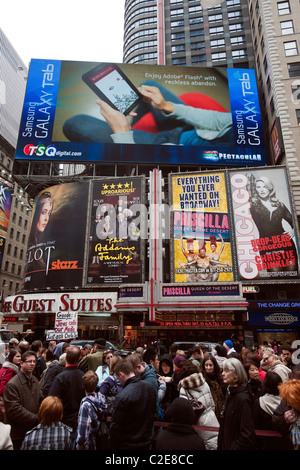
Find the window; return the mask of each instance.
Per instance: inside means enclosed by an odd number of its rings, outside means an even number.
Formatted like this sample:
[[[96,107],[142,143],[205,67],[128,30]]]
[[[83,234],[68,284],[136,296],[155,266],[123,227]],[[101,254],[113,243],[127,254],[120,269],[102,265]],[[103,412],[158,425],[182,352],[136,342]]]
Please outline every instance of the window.
[[[278,13],[279,15],[283,15],[291,13],[289,1],[282,1],[284,2],[279,2],[277,3]]]
[[[288,41],[290,42],[285,42],[284,45],[285,55],[287,56],[291,56],[298,55],[298,51],[297,42],[295,41]]]
[[[300,109],[297,109],[296,112],[297,122],[299,126],[300,124]]]
[[[291,20],[287,21],[280,22],[281,29],[282,35],[285,35],[294,33],[293,21]]]
[[[222,47],[226,46],[225,45],[225,39],[215,39],[217,40],[213,40],[210,42],[211,48]]]
[[[294,104],[299,104],[300,102],[300,83],[298,79],[297,82],[296,80],[294,85],[293,83],[291,87],[292,95],[292,100]]]
[[[221,52],[219,53],[213,53],[211,56],[212,61],[225,60],[226,60],[226,52]]]
[[[183,45],[178,45],[172,46],[172,52],[180,52],[185,51],[185,44],[181,44]]]
[[[288,64],[288,69],[290,79],[291,78],[300,76],[300,62],[296,62]]]

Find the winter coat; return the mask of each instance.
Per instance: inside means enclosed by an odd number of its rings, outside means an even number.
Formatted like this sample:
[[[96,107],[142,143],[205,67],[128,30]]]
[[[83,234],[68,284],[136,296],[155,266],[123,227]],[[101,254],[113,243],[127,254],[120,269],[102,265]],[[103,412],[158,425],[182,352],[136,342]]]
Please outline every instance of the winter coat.
[[[167,354],[160,357],[160,363],[159,368],[158,375],[162,377],[166,377],[170,379],[170,381],[166,381],[166,391],[160,403],[161,408],[165,411],[175,398],[177,398],[179,395],[177,387],[177,383],[175,374],[174,369],[172,357],[168,354]],[[161,366],[162,360],[170,365],[170,372],[165,376]]]
[[[224,415],[221,419],[218,441],[218,450],[251,450],[255,448],[256,439],[255,432],[254,421],[252,411],[252,399],[246,387],[238,386],[238,387],[229,387],[225,398],[224,411]]]
[[[81,402],[78,417],[77,436],[76,441],[76,445],[80,445],[84,447],[85,450],[96,450],[96,434],[100,425],[99,416],[100,418],[101,414],[106,412],[107,406],[105,398],[101,393],[91,393],[84,397]]]
[[[0,422],[0,450],[13,450],[13,446],[12,441],[10,436],[11,426],[7,424]]]
[[[194,373],[180,381],[178,386],[179,390],[179,396],[187,399],[189,399],[189,391],[192,397],[198,399],[205,407],[205,409],[198,420],[197,425],[204,426],[219,427],[219,423],[215,414],[215,406],[211,391],[209,386],[201,373]],[[218,431],[213,431],[199,430],[199,435],[204,439],[206,450],[216,450],[217,446],[217,441]]]
[[[33,375],[29,382],[27,378],[20,370],[8,383],[4,391],[5,418],[5,422],[11,425],[11,435],[12,439],[23,439],[27,431],[28,431],[38,424],[38,413],[40,404],[43,399],[38,381]]]
[[[167,410],[165,417],[167,422],[170,423],[166,428],[159,431],[156,438],[155,450],[205,450],[204,440],[202,438],[193,427],[195,416],[192,406],[185,398],[175,398]]]
[[[154,387],[138,375],[130,377],[125,383],[122,391],[116,395],[109,431],[109,443],[111,449],[128,450],[149,448],[153,435],[153,424],[156,411],[156,393]]]
[[[62,422],[74,430],[77,428],[77,421],[78,413],[81,401],[85,394],[82,383],[83,372],[78,369],[77,366],[67,366],[55,378],[49,391],[49,395],[59,397],[63,403],[63,415]]]
[[[44,397],[47,397],[51,386],[57,374],[59,374],[64,368],[64,366],[60,364],[57,360],[54,360],[48,367],[44,372],[40,382],[42,391]]]
[[[275,410],[278,406],[281,400],[280,395],[276,396],[268,393],[266,393],[255,400],[253,407],[253,413],[255,425],[255,428],[261,430],[273,430],[272,419]],[[274,450],[279,449],[278,445],[281,445],[282,440],[277,438],[266,436],[261,436],[258,440],[259,449],[266,450]]]
[[[19,367],[15,364],[11,362],[7,361],[6,360],[0,370],[0,396],[3,396],[3,393],[6,386],[10,379],[15,376],[18,372],[19,371]]]

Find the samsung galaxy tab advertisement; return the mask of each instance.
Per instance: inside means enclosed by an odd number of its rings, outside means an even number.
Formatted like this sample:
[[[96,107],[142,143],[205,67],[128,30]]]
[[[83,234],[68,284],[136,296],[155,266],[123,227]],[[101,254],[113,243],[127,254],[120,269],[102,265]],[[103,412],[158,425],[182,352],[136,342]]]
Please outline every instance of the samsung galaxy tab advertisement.
[[[266,164],[261,115],[259,106],[255,73],[252,69],[205,68],[192,67],[124,64],[32,59],[30,67],[15,159],[46,161],[81,162],[141,162],[153,164],[192,164],[248,166],[261,166]]]

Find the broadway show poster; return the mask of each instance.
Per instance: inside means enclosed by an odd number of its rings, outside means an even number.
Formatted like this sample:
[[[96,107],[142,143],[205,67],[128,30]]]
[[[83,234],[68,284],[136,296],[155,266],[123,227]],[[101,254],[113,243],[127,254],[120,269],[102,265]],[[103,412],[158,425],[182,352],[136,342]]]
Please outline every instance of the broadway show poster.
[[[230,171],[229,174],[235,231],[235,239],[239,277],[240,281],[276,281],[295,280],[299,279],[299,256],[298,233],[289,186],[288,174],[286,167],[276,167],[259,168],[256,170],[244,169],[240,171]]]
[[[121,178],[108,178],[92,181],[91,186],[91,192],[89,212],[89,232],[86,255],[85,280],[86,286],[111,285],[117,284],[140,283],[144,282],[144,224],[147,220],[144,203],[145,182],[143,177]]]
[[[84,251],[87,217],[89,183],[68,183],[50,187],[41,192],[37,197],[34,204],[28,243],[23,288],[27,290],[46,287],[57,288],[61,287],[70,288],[78,286],[82,287]]]
[[[0,267],[1,269],[4,250],[8,227],[11,210],[12,196],[14,188],[14,184],[13,184],[2,178],[0,178]]]
[[[170,176],[171,206],[171,246],[172,258],[171,262],[172,282],[185,282],[189,283],[206,282],[234,281],[234,274],[232,256],[230,223],[228,211],[225,174],[221,172],[215,173],[202,173],[190,173],[174,174]]]
[[[125,64],[31,59],[15,159],[69,162],[106,162],[139,163],[143,154],[143,163],[156,164],[176,164],[254,166],[262,166],[267,163],[255,72],[253,69],[233,69],[222,67],[204,67],[170,66],[146,64]]]

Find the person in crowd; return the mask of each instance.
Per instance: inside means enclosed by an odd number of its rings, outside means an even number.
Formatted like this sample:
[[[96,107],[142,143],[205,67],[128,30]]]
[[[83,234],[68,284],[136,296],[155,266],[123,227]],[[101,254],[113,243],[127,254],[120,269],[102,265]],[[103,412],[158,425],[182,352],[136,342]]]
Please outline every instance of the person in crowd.
[[[13,450],[13,445],[10,434],[11,432],[11,426],[8,424],[4,424],[4,413],[0,406],[0,450]]]
[[[287,343],[286,343],[281,346],[281,356],[280,356],[282,361],[285,366],[292,370],[294,365],[292,360],[293,350],[291,345]]]
[[[223,362],[227,359],[227,350],[223,345],[217,344],[214,349],[213,346],[211,352],[215,359],[216,359],[221,370],[222,370],[223,366]]]
[[[259,369],[256,364],[255,362],[248,361],[243,363],[245,370],[247,374],[248,382],[248,390],[251,396],[253,401],[254,401],[263,394],[263,383],[259,377]]]
[[[103,365],[103,354],[105,350],[106,339],[102,338],[98,338],[100,339],[95,340],[91,354],[86,355],[83,359],[81,359],[78,365],[79,369],[84,372],[86,372],[89,370],[96,371],[98,367]]]
[[[281,400],[278,406],[275,410],[272,416],[272,421],[273,429],[280,433],[283,437],[284,442],[288,451],[294,449],[293,444],[290,438],[290,427],[291,423],[289,421],[289,416],[292,413],[286,413],[292,409],[293,405],[288,404],[286,395],[284,399],[280,393]],[[294,366],[290,376],[290,380],[288,381],[295,380],[300,383],[300,365],[298,364]]]
[[[110,362],[113,356],[113,354],[111,350],[106,350],[108,351],[104,351],[102,362],[103,360],[103,365],[99,366],[95,371],[98,377],[98,388],[102,384],[105,379],[109,376],[109,368]]]
[[[20,450],[72,450],[72,442],[71,437],[72,429],[61,422],[63,414],[63,405],[61,401],[58,397],[48,396],[43,401],[40,406],[38,414],[39,424],[26,433]]]
[[[47,369],[45,370],[41,380],[40,383],[41,389],[44,397],[47,397],[49,393],[50,388],[56,375],[60,373],[64,368],[66,365],[66,353],[64,353],[60,356],[59,360],[54,359],[49,365]],[[54,354],[53,357],[55,358]]]
[[[59,359],[62,354],[67,352],[67,350],[70,346],[69,341],[61,341],[56,344],[53,349],[53,353],[55,356],[58,361]]]
[[[107,405],[107,414],[111,416],[113,408],[116,395],[120,392],[123,388],[118,379],[114,373],[114,369],[117,362],[124,360],[120,356],[114,355],[110,361],[109,372],[109,376],[104,380],[100,386],[99,390],[101,394],[105,397]]]
[[[18,348],[21,353],[21,355],[25,352],[30,349],[30,343],[24,339],[19,342]]]
[[[215,407],[215,414],[218,420],[220,420],[221,411],[223,407],[224,403],[225,392],[223,380],[220,367],[217,361],[213,355],[211,355],[204,358],[201,367],[201,372],[205,380],[209,386],[214,401]]]
[[[201,361],[202,361],[204,356],[203,351],[200,346],[196,346],[192,348],[191,349],[189,352],[189,358],[199,369],[200,370],[201,365]]]
[[[218,438],[218,450],[250,450],[255,449],[256,441],[254,422],[252,411],[252,400],[247,388],[248,381],[246,372],[241,362],[235,358],[229,358],[224,362],[222,375],[225,384],[227,384],[227,390],[222,414],[220,422],[220,428]]]
[[[11,425],[11,437],[13,442],[14,450],[19,450],[25,435],[27,431],[31,429],[38,424],[38,413],[40,404],[43,398],[38,380],[32,373],[36,365],[37,357],[35,352],[28,350],[22,355],[20,365],[20,370],[6,385],[3,396],[5,411],[5,422]]]
[[[284,417],[285,421],[289,426],[289,435],[292,445],[295,450],[300,450],[300,380],[293,379],[287,381],[279,386],[279,392],[282,399],[283,399],[290,409],[289,409],[284,413]]]
[[[3,394],[6,386],[10,379],[18,373],[20,369],[21,358],[21,354],[18,349],[12,348],[10,351],[6,360],[0,370],[0,405],[3,404]]]
[[[180,371],[180,367],[182,362],[186,360],[186,358],[182,355],[176,355],[174,359],[173,358],[174,368],[174,375],[178,380],[178,375]],[[177,379],[176,381],[178,381]]]
[[[1,368],[3,364],[6,360],[8,356],[10,350],[9,348],[9,344],[7,343],[0,343],[0,366]]]
[[[241,359],[243,363],[246,362],[247,362],[247,358],[250,353],[251,355],[251,349],[247,348],[244,346],[243,348],[242,346],[241,353]]]
[[[192,406],[187,399],[178,397],[171,404],[167,410],[165,416],[165,420],[169,423],[167,427],[158,432],[155,446],[155,450],[195,450],[193,451],[202,450],[206,450],[204,440],[194,428],[193,426],[195,419],[195,414]]]
[[[115,366],[114,372],[124,389],[116,395],[109,431],[109,444],[111,449],[125,450],[149,450],[153,436],[153,423],[156,411],[156,393],[152,384],[142,379],[140,375],[135,375],[132,364],[127,360],[120,360]]]
[[[164,396],[161,401],[160,405],[164,413],[170,404],[179,394],[177,389],[177,385],[176,378],[174,374],[174,369],[172,356],[166,354],[160,358],[158,372],[159,380],[166,382],[166,390]]]
[[[254,401],[253,408],[253,413],[255,425],[255,428],[261,430],[273,430],[272,417],[281,400],[279,393],[279,386],[282,382],[280,377],[276,372],[268,371],[266,374],[263,384],[263,393]],[[281,444],[281,439],[280,442],[277,438],[266,436],[261,436],[257,442],[260,449],[265,450],[278,449]]]
[[[87,355],[91,353],[93,346],[90,344],[85,344],[83,348],[81,350],[81,359],[82,359]]]
[[[50,388],[49,393],[50,396],[57,396],[62,400],[63,406],[63,413],[62,422],[72,428],[72,438],[74,442],[77,429],[77,423],[78,413],[81,401],[84,396],[84,391],[82,385],[83,372],[78,367],[78,362],[80,358],[80,348],[77,346],[71,346],[67,349],[66,358],[66,366],[55,378]]]
[[[142,359],[142,357],[144,352],[144,348],[140,346],[136,348],[134,352],[137,354],[139,354]]]
[[[78,421],[76,443],[76,450],[97,450],[97,434],[100,424],[101,415],[106,413],[107,406],[105,398],[100,392],[96,392],[99,378],[97,374],[92,371],[87,371],[82,378],[82,384],[85,392],[85,396],[81,402],[78,417]]]
[[[218,428],[219,424],[215,414],[215,406],[211,391],[202,374],[199,370],[197,366],[187,359],[181,366],[178,388],[179,390],[179,397],[187,399],[189,401],[195,399],[203,404],[203,411],[196,424],[200,426],[210,426]],[[200,430],[199,435],[204,439],[206,450],[216,450],[217,444],[217,431],[208,431]]]
[[[13,349],[17,349],[19,344],[19,340],[18,339],[14,337],[15,338],[11,338],[9,342],[9,350]]]
[[[266,371],[263,371],[261,367],[261,360],[257,353],[253,352],[252,352],[247,355],[247,357],[249,362],[253,362],[255,364],[259,371],[259,377],[262,382],[263,382],[266,375]]]
[[[265,350],[263,354],[262,362],[264,365],[266,371],[271,370],[277,373],[281,378],[283,383],[289,379],[292,370],[285,365],[283,363],[277,355],[276,356],[274,352],[271,352],[274,350]]]
[[[227,353],[227,357],[232,353],[237,351],[234,348],[233,342],[229,339],[230,340],[225,340],[223,343],[223,345],[226,349]]]

